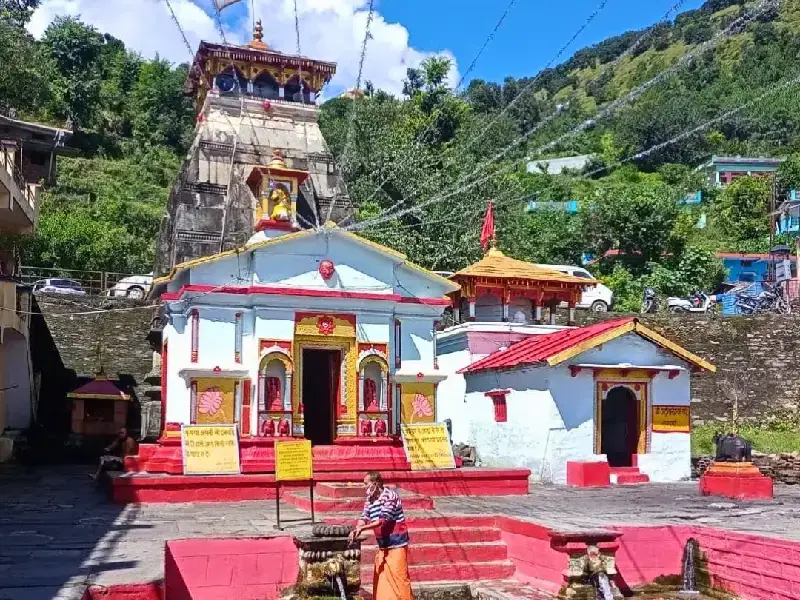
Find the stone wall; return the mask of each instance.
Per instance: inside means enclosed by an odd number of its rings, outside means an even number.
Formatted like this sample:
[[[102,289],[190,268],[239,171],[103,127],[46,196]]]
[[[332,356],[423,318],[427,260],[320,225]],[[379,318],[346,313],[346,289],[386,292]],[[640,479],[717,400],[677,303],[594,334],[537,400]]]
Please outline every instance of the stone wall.
[[[79,298],[37,294],[38,304],[65,368],[74,370],[77,375],[94,376],[102,366],[109,377],[120,376],[130,376],[140,382],[152,367],[152,351],[146,339],[154,313],[152,308],[141,308],[142,304],[121,299]],[[77,315],[71,313],[93,311],[103,311],[95,314]]]
[[[739,416],[746,419],[759,419],[772,414],[800,410],[800,315],[723,316],[692,314],[684,315],[659,314],[655,315],[628,315],[638,317],[642,323],[717,366],[717,373],[700,373],[692,376],[692,417],[695,425],[730,418],[734,395],[738,396]],[[586,324],[602,319],[620,318],[627,315],[617,313],[589,313],[581,311],[579,318]]]
[[[117,380],[133,393],[134,401],[129,411],[128,426],[134,435],[138,434],[142,421],[147,419],[149,400],[143,393],[145,376],[152,370],[153,353],[146,338],[154,313],[154,309],[126,299],[116,299],[36,294],[35,302],[42,314],[34,316],[32,328],[32,353],[36,370],[41,373],[40,397],[38,414],[40,423],[53,435],[69,433],[71,404],[66,395],[89,377],[96,375],[102,368],[107,377]],[[98,310],[93,314],[73,314]]]

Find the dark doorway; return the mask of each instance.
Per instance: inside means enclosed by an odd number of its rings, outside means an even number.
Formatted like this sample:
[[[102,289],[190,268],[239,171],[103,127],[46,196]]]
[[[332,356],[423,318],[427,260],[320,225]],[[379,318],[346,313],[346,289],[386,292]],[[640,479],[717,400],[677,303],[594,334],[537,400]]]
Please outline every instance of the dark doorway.
[[[607,394],[602,406],[601,441],[601,453],[607,455],[608,462],[611,467],[624,467],[633,466],[633,456],[638,453],[639,433],[639,403],[634,393],[626,387],[615,387]]]
[[[313,445],[332,444],[334,439],[335,421],[335,399],[338,392],[341,360],[340,351],[336,350],[326,350],[304,349],[303,354],[303,382],[304,430],[305,438],[311,440]]]

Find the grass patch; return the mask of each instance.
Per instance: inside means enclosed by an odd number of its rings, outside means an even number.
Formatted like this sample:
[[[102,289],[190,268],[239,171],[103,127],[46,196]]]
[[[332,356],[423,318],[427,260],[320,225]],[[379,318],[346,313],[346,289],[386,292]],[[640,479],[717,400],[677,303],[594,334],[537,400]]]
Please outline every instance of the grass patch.
[[[741,425],[740,430],[740,435],[751,442],[754,450],[764,453],[788,453],[800,451],[800,430],[788,431],[778,431],[745,425]],[[713,442],[713,437],[716,432],[725,429],[726,424],[706,424],[693,427],[692,436],[692,452],[693,456],[711,455],[715,454],[715,446]]]

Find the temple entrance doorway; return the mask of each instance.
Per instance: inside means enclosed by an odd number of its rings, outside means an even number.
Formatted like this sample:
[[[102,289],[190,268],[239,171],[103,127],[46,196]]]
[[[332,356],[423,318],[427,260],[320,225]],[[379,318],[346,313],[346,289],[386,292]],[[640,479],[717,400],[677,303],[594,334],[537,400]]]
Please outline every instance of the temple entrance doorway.
[[[305,438],[311,440],[312,445],[321,445],[332,444],[334,440],[336,413],[334,408],[339,391],[341,372],[341,354],[340,350],[303,349],[302,358],[302,395]]]
[[[633,391],[623,386],[617,386],[610,390],[602,401],[601,422],[601,453],[606,455],[610,467],[628,467],[633,466],[633,458],[638,452],[640,429],[639,401]]]

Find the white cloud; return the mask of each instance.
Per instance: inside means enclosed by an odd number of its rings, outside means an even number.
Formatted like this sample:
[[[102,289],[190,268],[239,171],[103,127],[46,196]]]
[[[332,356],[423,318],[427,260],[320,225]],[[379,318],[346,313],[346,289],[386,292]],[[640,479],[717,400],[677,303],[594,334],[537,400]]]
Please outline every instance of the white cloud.
[[[157,54],[174,62],[187,62],[189,54],[163,0],[44,0],[34,14],[29,27],[32,34],[39,37],[56,16],[74,16],[122,40],[130,48],[149,58]],[[325,95],[329,96],[355,86],[368,13],[368,0],[298,0],[302,54],[312,58],[333,61],[338,64],[337,73]],[[399,95],[407,67],[415,67],[428,56],[445,54],[455,62],[452,54],[446,51],[425,51],[410,47],[408,30],[401,24],[387,22],[376,10],[371,27],[371,38],[368,42],[362,82],[369,80],[377,87]],[[262,19],[267,43],[277,50],[293,54],[296,50],[294,0],[255,0],[255,15]],[[221,38],[211,8],[211,0],[170,0],[190,45],[195,49],[201,39],[218,42]],[[241,18],[232,22],[233,17],[242,14],[241,4],[222,12],[226,23],[226,37],[230,43],[244,43],[251,38],[251,18]],[[455,85],[458,75],[455,67],[451,72],[451,82]]]

